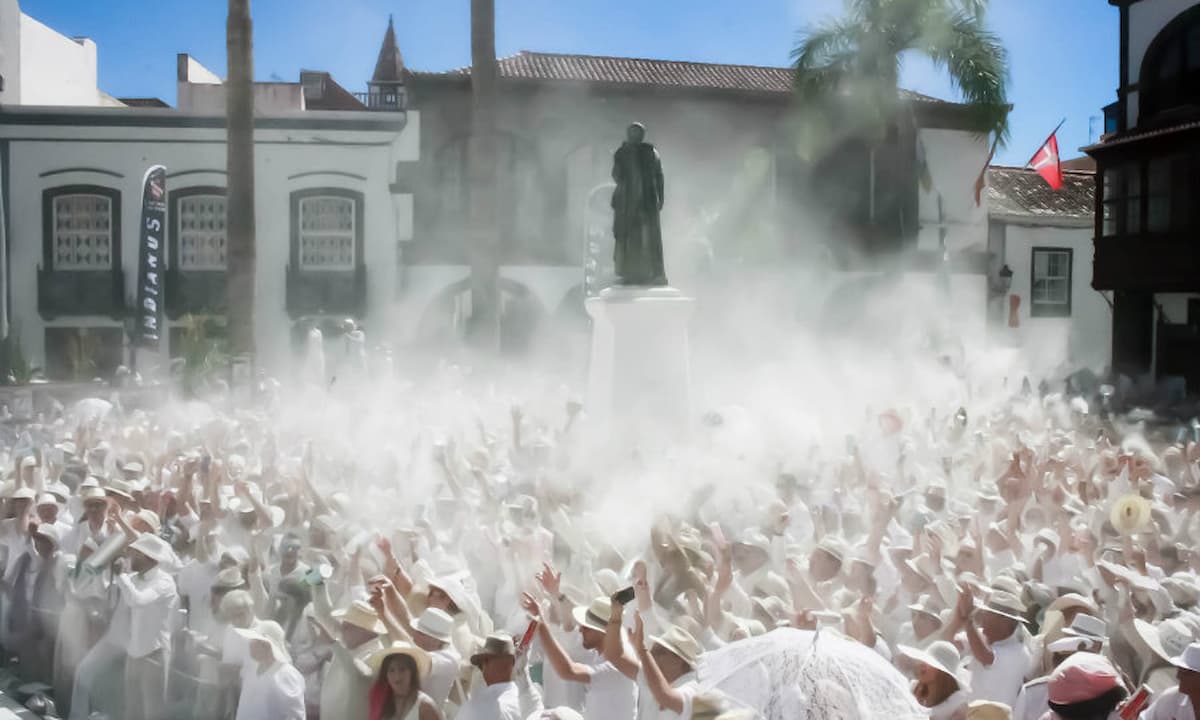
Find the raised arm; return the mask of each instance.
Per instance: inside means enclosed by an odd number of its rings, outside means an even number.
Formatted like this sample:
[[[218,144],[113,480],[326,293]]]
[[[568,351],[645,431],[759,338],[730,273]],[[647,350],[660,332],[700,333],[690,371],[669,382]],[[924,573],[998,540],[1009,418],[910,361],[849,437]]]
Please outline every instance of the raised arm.
[[[646,685],[659,706],[679,715],[683,712],[685,702],[682,694],[668,683],[650,652],[645,646],[643,617],[638,613],[635,618],[635,626],[631,639],[645,674]]]
[[[537,632],[546,658],[559,676],[563,679],[568,681],[589,684],[591,679],[590,668],[580,663],[573,662],[555,638],[546,623],[539,621]],[[536,600],[527,593],[523,593],[521,601],[522,606],[534,619],[541,620],[541,610]]]
[[[631,680],[636,680],[641,668],[636,655],[628,650],[624,644],[622,623],[624,609],[624,605],[617,602],[614,594],[611,606],[611,613],[608,622],[602,649],[604,658],[620,671],[624,675]]]

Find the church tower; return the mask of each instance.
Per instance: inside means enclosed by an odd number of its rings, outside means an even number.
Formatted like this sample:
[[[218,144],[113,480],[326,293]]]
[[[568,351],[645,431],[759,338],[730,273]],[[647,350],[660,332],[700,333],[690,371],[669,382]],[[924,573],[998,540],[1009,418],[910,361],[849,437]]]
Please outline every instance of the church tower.
[[[378,57],[373,76],[368,83],[369,90],[367,104],[371,110],[404,110],[407,105],[407,91],[404,78],[405,74],[402,56],[397,45],[392,18],[389,14],[389,22]]]

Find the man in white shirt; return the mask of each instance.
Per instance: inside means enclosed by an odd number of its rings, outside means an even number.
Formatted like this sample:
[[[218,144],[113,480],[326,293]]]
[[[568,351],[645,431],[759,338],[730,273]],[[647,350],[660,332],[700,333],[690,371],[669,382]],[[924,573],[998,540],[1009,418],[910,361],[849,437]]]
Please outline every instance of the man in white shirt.
[[[949,625],[945,637],[952,638],[960,629],[965,631],[972,659],[968,666],[975,699],[1002,703],[1011,707],[1015,703],[1030,664],[1030,654],[1021,639],[1025,608],[1019,599],[1010,593],[1000,590],[992,592],[986,605],[976,607],[971,588],[965,587],[960,597],[954,619]]]
[[[170,663],[171,625],[178,602],[178,595],[174,579],[161,566],[173,567],[175,563],[174,553],[164,539],[144,533],[130,545],[128,556],[132,572],[118,574],[114,581],[120,595],[120,604],[129,608],[129,633],[125,677],[125,718],[132,720],[157,720],[163,717],[166,709],[166,684]]]
[[[631,639],[641,667],[639,691],[639,720],[677,720],[690,718],[692,714],[692,701],[699,689],[694,669],[701,653],[700,645],[688,632],[674,625],[661,636],[651,638],[647,647],[641,615],[637,614]]]
[[[242,672],[241,690],[237,709],[236,720],[305,720],[305,682],[303,676],[291,663],[285,645],[284,631],[277,623],[268,621],[260,624],[256,629],[240,629],[235,630],[248,644],[248,657]]]
[[[1191,643],[1180,656],[1173,658],[1172,662],[1178,669],[1178,686],[1166,691],[1153,702],[1140,716],[1140,720],[1196,720],[1197,710],[1200,706],[1200,643]]]
[[[480,651],[471,657],[471,663],[479,669],[486,686],[477,688],[458,712],[455,720],[522,720],[519,689],[513,679],[516,656],[515,647],[511,638],[503,635],[491,635],[485,641]]]
[[[637,711],[637,686],[628,673],[628,660],[623,660],[620,667],[604,658],[598,651],[603,648],[606,634],[610,632],[622,632],[620,611],[615,611],[609,598],[600,597],[594,600],[588,608],[576,607],[573,613],[585,648],[594,651],[591,663],[583,663],[572,661],[545,624],[539,621],[538,635],[547,659],[559,676],[566,680],[588,685],[583,714],[587,720],[633,720]],[[540,606],[530,595],[524,594],[521,604],[532,617],[541,620]]]

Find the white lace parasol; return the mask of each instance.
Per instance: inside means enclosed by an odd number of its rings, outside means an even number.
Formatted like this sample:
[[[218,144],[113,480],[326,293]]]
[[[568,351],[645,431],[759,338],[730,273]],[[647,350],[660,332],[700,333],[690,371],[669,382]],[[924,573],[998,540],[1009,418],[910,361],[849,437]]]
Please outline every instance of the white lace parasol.
[[[698,673],[702,690],[716,690],[739,705],[755,710],[761,720],[917,720],[929,717],[912,695],[907,680],[882,657],[860,644],[828,631],[814,632],[783,628],[759,637],[737,642],[705,654],[699,662]]]

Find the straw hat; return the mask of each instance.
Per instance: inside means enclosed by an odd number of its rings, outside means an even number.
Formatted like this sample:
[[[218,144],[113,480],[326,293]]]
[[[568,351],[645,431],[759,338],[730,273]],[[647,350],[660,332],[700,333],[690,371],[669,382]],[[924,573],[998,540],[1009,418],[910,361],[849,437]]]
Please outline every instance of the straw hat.
[[[470,659],[471,664],[478,667],[484,658],[497,657],[511,657],[515,658],[516,654],[515,646],[512,637],[504,634],[492,634],[486,638],[479,651],[472,655]]]
[[[419,678],[423,679],[428,676],[431,666],[431,659],[428,653],[412,644],[407,642],[396,642],[373,653],[368,660],[368,665],[374,673],[378,674],[387,658],[399,655],[404,655],[413,659],[416,664]]]
[[[1171,659],[1171,662],[1175,667],[1195,673],[1200,673],[1200,643],[1192,643],[1187,646],[1183,652]]]
[[[48,493],[44,493],[37,497],[37,507],[49,506],[53,506],[57,507],[59,501],[55,496]]]
[[[989,597],[986,603],[977,605],[978,610],[989,612],[1024,624],[1028,623],[1023,614],[1028,611],[1024,604],[1013,594],[1002,590],[996,590]]]
[[[599,632],[606,632],[608,621],[611,615],[611,600],[607,597],[596,597],[588,607],[578,606],[574,608],[572,614],[577,624]]]
[[[967,709],[966,720],[1010,720],[1011,716],[1011,707],[1002,703],[987,701],[973,701],[968,704]]]
[[[923,594],[918,598],[917,602],[908,606],[909,611],[924,614],[940,621],[941,608],[935,603],[932,596],[928,594]]]
[[[291,659],[286,647],[285,633],[280,625],[273,621],[258,621],[252,628],[233,628],[235,633],[249,642],[256,641],[266,642],[271,646],[274,657],[278,662],[290,663]]]
[[[945,641],[937,641],[930,644],[925,651],[911,646],[899,645],[896,650],[903,656],[913,661],[930,667],[955,679],[961,688],[966,689],[967,684],[962,674],[962,660],[959,651],[952,643]]]
[[[454,624],[453,618],[442,610],[435,608],[428,608],[414,622],[413,629],[436,640],[446,643],[451,641]]]
[[[244,587],[246,583],[239,568],[235,567],[230,567],[219,571],[214,580],[213,587],[226,590]]]
[[[132,501],[134,499],[131,493],[132,489],[129,483],[123,479],[113,478],[108,481],[108,485],[105,489],[107,494],[119,497],[128,501]]]
[[[1073,618],[1071,625],[1062,631],[1066,635],[1102,642],[1107,639],[1107,627],[1104,620],[1092,615],[1080,613]]]
[[[163,539],[155,535],[143,533],[129,546],[131,550],[136,550],[160,565],[176,565],[176,557],[170,545]]]
[[[366,602],[359,600],[352,603],[349,607],[333,612],[332,617],[336,620],[355,626],[378,635],[386,634],[386,628],[373,608]]]
[[[24,499],[32,501],[36,499],[36,493],[32,488],[22,487],[14,490],[10,497],[13,500],[19,500]]]
[[[1136,494],[1131,494],[1118,499],[1112,506],[1109,519],[1117,532],[1123,535],[1131,535],[1143,529],[1150,523],[1152,516],[1152,508],[1150,502]]]
[[[1092,615],[1098,615],[1099,611],[1094,602],[1080,594],[1074,593],[1068,593],[1060,596],[1047,607],[1047,612],[1055,611],[1062,612],[1068,609],[1081,609]]]
[[[1192,641],[1192,633],[1184,623],[1177,619],[1165,620],[1156,626],[1143,620],[1134,618],[1134,629],[1138,635],[1154,653],[1164,661],[1171,662],[1173,658],[1181,655]]]
[[[652,644],[660,647],[677,656],[690,666],[695,667],[702,651],[699,644],[690,633],[677,626],[672,626],[661,636],[650,638]]]

